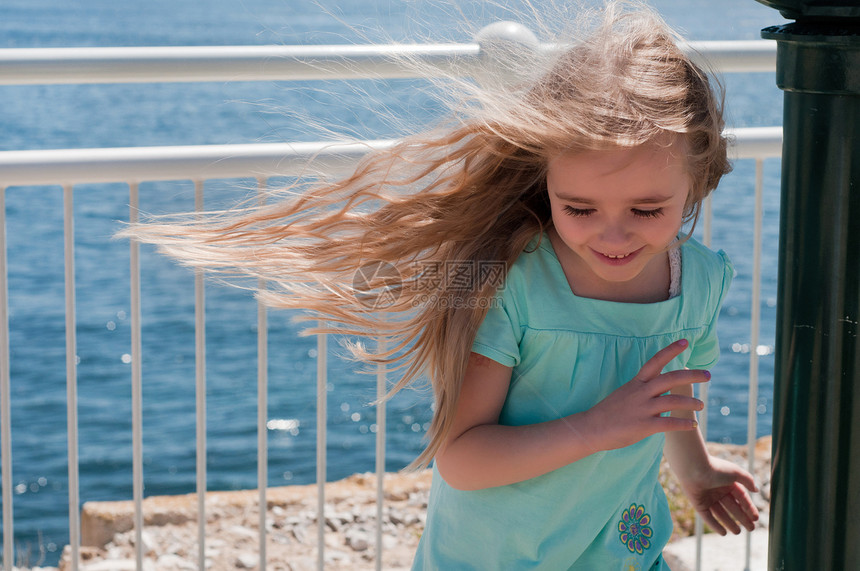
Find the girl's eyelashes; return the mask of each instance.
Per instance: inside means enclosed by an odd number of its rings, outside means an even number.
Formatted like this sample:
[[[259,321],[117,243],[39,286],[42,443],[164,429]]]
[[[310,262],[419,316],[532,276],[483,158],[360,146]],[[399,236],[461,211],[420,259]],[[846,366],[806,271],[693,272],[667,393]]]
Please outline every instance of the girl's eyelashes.
[[[656,208],[648,210],[638,209],[632,209],[633,214],[638,217],[643,218],[655,218],[660,216],[663,212],[663,208]]]
[[[661,216],[663,213],[663,208],[647,209],[630,209],[633,215],[640,218],[655,218]],[[592,208],[577,208],[566,204],[563,208],[566,214],[576,217],[586,217],[596,211]]]
[[[577,208],[569,205],[565,205],[564,210],[568,215],[576,217],[582,217],[587,216],[592,213],[595,209],[581,208]]]

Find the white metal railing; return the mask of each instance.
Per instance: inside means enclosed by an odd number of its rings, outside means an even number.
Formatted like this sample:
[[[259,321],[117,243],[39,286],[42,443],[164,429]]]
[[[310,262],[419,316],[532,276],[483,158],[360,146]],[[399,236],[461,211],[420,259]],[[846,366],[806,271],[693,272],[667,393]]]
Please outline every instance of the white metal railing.
[[[305,172],[311,158],[315,170],[334,170],[344,167],[369,150],[387,148],[394,141],[378,140],[355,143],[308,143],[57,150],[0,152],[0,445],[2,449],[3,561],[13,562],[13,537],[10,404],[9,335],[6,246],[5,189],[23,185],[60,185],[64,188],[65,219],[67,384],[70,543],[72,554],[71,569],[77,570],[80,557],[80,517],[78,511],[76,365],[73,198],[75,184],[123,181],[129,185],[130,221],[137,221],[139,182],[189,179],[195,183],[196,208],[201,209],[205,180],[254,177],[263,189],[269,176],[296,176]],[[445,70],[456,64],[461,71],[484,60],[487,45],[480,43],[459,45],[350,47],[107,48],[0,50],[0,84],[195,81],[232,81],[372,77],[408,77],[414,70],[396,63],[405,55]],[[133,486],[137,569],[142,569],[143,489],[140,288],[139,246],[130,244],[131,266]],[[778,126],[733,130],[733,157],[756,160],[756,220],[751,337],[753,347],[757,347],[760,280],[762,165],[764,159],[781,155],[782,130]],[[205,335],[203,286],[199,274],[196,281],[197,425],[197,482],[199,518],[198,540],[200,569],[205,569]],[[702,55],[723,72],[773,71],[776,51],[771,42],[747,42],[701,42],[688,44],[689,50]],[[260,569],[266,569],[266,356],[267,337],[265,308],[258,307],[258,481],[260,497]],[[324,567],[324,486],[326,478],[326,337],[319,336],[317,354],[317,400],[318,569]],[[385,410],[382,404],[377,413],[377,568],[381,568],[385,422]],[[755,350],[750,351],[750,463],[753,458],[758,363]],[[709,210],[705,212],[705,241],[710,240]],[[378,375],[378,392],[385,393],[385,376]]]
[[[478,42],[466,44],[351,46],[233,46],[0,49],[0,85],[114,83],[299,80],[426,77],[427,69],[435,68],[442,72],[471,72],[484,65],[492,53],[492,42],[498,40],[530,44],[530,33],[516,25],[498,26],[492,28],[493,35],[484,34]],[[748,72],[775,70],[776,48],[772,41],[701,41],[684,44],[685,51],[701,61],[700,53],[711,66],[725,72]],[[555,45],[536,45],[536,49],[549,50],[560,49]],[[416,60],[422,63],[422,69],[403,63]]]

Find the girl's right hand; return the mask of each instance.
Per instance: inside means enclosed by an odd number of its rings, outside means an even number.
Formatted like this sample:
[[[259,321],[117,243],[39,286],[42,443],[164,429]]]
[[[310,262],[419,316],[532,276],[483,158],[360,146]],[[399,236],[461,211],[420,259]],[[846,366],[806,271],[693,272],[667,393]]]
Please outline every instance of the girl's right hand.
[[[671,411],[698,411],[704,409],[704,403],[696,398],[665,393],[682,386],[709,381],[710,375],[709,371],[685,369],[663,373],[663,368],[687,348],[689,343],[685,340],[680,340],[659,351],[647,361],[633,379],[617,389],[595,406],[586,412],[589,424],[594,427],[597,440],[594,444],[595,451],[626,447],[658,432],[694,430],[698,425],[695,420],[662,415]]]

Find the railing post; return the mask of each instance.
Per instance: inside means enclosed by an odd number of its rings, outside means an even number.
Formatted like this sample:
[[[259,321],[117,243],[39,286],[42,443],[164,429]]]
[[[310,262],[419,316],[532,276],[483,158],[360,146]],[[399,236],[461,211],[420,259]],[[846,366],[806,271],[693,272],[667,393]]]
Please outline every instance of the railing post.
[[[376,571],[383,571],[383,539],[384,517],[384,482],[386,471],[386,456],[387,422],[386,416],[387,406],[385,398],[388,392],[387,381],[387,365],[379,364],[377,368],[377,386],[376,419],[377,428],[376,437],[376,482],[377,486],[376,495]],[[383,340],[378,340],[378,353],[383,353],[385,348]]]
[[[769,567],[772,571],[799,569],[854,570],[860,559],[860,397],[860,346],[857,329],[860,318],[860,187],[860,6],[855,2],[818,2],[795,0],[759,0],[797,22],[763,30],[763,38],[777,40],[777,82],[784,94],[784,131],[774,413],[774,440]]]
[[[2,554],[4,571],[12,571],[14,562],[14,532],[12,471],[10,381],[10,363],[8,283],[7,261],[5,187],[0,186],[0,469],[2,481],[2,511],[3,545]]]
[[[134,509],[133,522],[135,545],[140,547],[135,549],[135,562],[137,570],[143,570],[143,528],[144,524],[143,505],[144,482],[143,477],[143,401],[142,376],[141,278],[140,244],[136,239],[131,239],[129,247],[130,275],[131,343],[131,393],[132,415],[132,483]],[[139,184],[133,181],[129,186],[129,222],[136,225],[139,221]]]
[[[268,315],[266,306],[258,301],[257,306],[257,432],[258,475],[259,519],[259,571],[267,571],[267,530],[266,526],[267,516],[268,458],[268,436],[267,431],[268,409]],[[258,185],[259,205],[265,204],[265,194],[267,183],[266,178],[258,178]],[[265,280],[260,279],[257,284],[260,291],[265,290],[267,286]]]
[[[327,334],[318,334],[317,339],[317,468],[316,474],[317,484],[317,548],[317,571],[323,571],[325,567],[325,485],[327,477],[327,393],[328,389],[327,360]]]
[[[206,505],[207,483],[207,410],[206,347],[205,277],[204,270],[197,268],[195,273],[195,352],[196,378],[195,383],[196,405],[196,476],[198,539],[198,570],[204,571],[206,567]],[[194,181],[195,189],[195,212],[202,212],[204,208],[204,181]]]
[[[67,394],[67,437],[68,487],[70,566],[70,571],[77,571],[80,564],[80,501],[78,439],[77,372],[76,296],[75,275],[74,187],[70,184],[63,186],[64,208],[64,246],[65,302],[66,370]]]

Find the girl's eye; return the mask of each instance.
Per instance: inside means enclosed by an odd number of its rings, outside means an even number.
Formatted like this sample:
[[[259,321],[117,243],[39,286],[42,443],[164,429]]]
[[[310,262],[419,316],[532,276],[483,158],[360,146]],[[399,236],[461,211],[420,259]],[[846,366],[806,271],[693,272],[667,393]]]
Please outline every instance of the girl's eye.
[[[663,212],[663,208],[657,208],[649,210],[636,209],[632,209],[632,213],[636,216],[642,218],[655,218],[661,216]]]
[[[577,208],[569,205],[565,205],[564,210],[568,215],[576,217],[584,217],[589,215],[593,213],[594,209]]]

